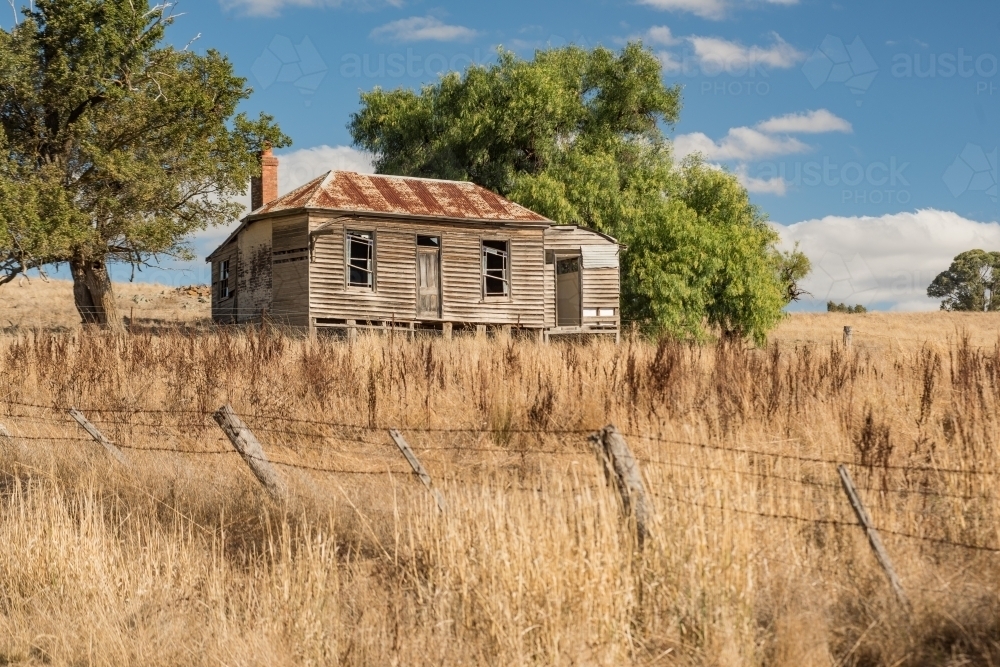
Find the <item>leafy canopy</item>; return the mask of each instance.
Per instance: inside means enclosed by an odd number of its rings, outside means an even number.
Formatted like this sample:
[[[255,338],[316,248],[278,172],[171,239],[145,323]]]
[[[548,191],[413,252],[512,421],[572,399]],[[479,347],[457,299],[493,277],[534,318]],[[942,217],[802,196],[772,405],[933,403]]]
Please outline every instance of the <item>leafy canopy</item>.
[[[990,252],[979,249],[974,249],[962,253],[956,256],[947,270],[940,273],[927,288],[928,297],[942,299],[941,309],[951,311],[996,311],[1000,309],[1000,252]]]
[[[191,252],[183,239],[199,229],[229,221],[240,212],[232,197],[244,192],[248,179],[259,169],[256,155],[266,143],[280,148],[290,142],[267,115],[254,120],[234,112],[251,91],[223,55],[211,50],[202,55],[162,45],[166,28],[174,21],[163,4],[151,8],[147,0],[38,0],[19,25],[9,31],[0,29],[0,285],[29,268],[73,260],[120,260],[139,265],[160,254],[189,257]]]
[[[622,256],[623,319],[640,322],[650,332],[702,339],[711,329],[760,341],[779,320],[784,306],[801,293],[796,284],[809,270],[807,258],[797,251],[781,254],[775,248],[779,238],[733,176],[690,158],[676,165],[662,129],[679,119],[680,88],[664,86],[659,59],[636,42],[616,53],[602,47],[589,51],[574,46],[538,52],[529,62],[501,50],[496,65],[471,67],[462,74],[452,73],[418,91],[377,89],[361,94],[361,106],[348,124],[356,145],[372,153],[379,173],[474,181],[560,223],[581,225],[612,235],[628,247]]]

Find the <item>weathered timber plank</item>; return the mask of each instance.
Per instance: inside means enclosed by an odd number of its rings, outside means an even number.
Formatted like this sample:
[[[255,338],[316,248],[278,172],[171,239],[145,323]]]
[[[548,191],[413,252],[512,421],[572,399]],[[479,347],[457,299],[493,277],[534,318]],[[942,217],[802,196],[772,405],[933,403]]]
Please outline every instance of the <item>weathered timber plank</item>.
[[[613,479],[621,497],[625,514],[635,521],[638,545],[641,550],[651,530],[653,515],[653,509],[644,487],[638,462],[632,453],[624,438],[614,425],[609,425],[589,438],[608,476]]]
[[[213,416],[236,450],[247,464],[255,476],[271,497],[277,500],[283,500],[287,498],[287,489],[268,460],[261,444],[250,430],[236,414],[230,405],[226,404],[219,409]]]
[[[395,429],[390,429],[389,434],[393,441],[403,454],[416,475],[424,485],[434,496],[440,511],[445,512],[445,503],[442,494],[436,489],[432,487],[432,482],[430,477],[400,432]]]
[[[862,501],[849,472],[844,464],[839,464],[838,470],[845,492],[862,528],[864,529],[870,545],[878,561],[889,580],[891,586],[898,600],[905,606],[909,607],[909,602],[902,587],[901,581],[896,573],[889,556],[873,523],[867,510]]]
[[[120,464],[128,466],[129,462],[120,449],[108,440],[81,412],[74,408],[69,409],[70,416],[97,442],[103,446]]]

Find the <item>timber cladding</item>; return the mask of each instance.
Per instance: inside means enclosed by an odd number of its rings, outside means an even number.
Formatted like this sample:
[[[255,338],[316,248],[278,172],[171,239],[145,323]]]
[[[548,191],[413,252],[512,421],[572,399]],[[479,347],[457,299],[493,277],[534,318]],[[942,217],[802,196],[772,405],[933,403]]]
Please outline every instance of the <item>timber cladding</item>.
[[[439,238],[440,253],[441,314],[438,320],[459,323],[483,323],[540,328],[544,326],[544,228],[465,223],[454,224],[360,216],[343,221],[317,216],[309,222],[314,231],[322,225],[322,234],[315,237],[309,275],[309,304],[312,317],[337,320],[382,321],[389,319],[408,321],[414,319],[417,308],[417,236]],[[371,233],[374,243],[374,288],[354,287],[347,285],[345,240],[348,232]],[[482,242],[491,240],[509,242],[509,294],[505,296],[483,296]]]

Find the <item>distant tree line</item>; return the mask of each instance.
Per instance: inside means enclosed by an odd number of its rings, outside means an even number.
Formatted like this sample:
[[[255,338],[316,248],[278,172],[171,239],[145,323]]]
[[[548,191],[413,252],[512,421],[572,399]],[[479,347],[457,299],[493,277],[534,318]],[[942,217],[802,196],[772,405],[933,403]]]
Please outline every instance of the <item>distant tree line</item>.
[[[836,303],[832,301],[828,301],[827,306],[827,311],[832,312],[854,314],[859,314],[866,313],[867,311],[866,307],[860,304],[850,306],[843,303]]]

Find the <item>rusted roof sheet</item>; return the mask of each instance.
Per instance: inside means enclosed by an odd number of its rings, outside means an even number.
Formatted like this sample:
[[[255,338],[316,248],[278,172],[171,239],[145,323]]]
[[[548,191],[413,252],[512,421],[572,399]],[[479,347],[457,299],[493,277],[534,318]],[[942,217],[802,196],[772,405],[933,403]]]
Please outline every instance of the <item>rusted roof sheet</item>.
[[[549,222],[547,218],[472,183],[382,175],[362,174],[344,171],[332,171],[319,178],[285,195],[253,212],[254,216],[301,208],[327,209],[365,213],[383,213],[504,222]]]

